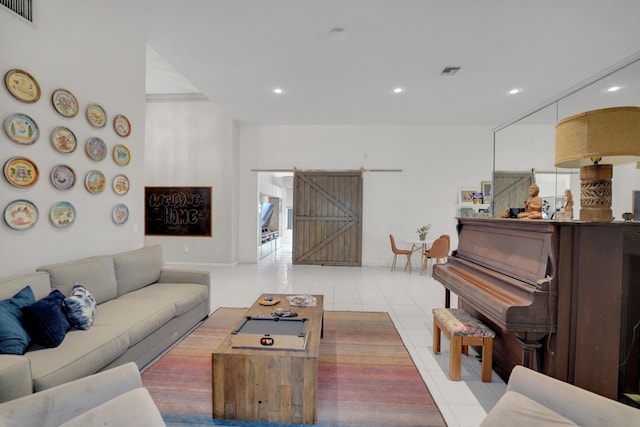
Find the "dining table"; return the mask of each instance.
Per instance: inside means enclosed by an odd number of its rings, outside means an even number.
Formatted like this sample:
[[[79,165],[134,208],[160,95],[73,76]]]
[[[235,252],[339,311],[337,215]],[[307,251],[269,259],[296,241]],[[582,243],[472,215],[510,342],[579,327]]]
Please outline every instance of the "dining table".
[[[404,238],[403,240],[406,242],[411,244],[415,246],[414,252],[421,249],[426,251],[430,248],[434,241],[435,240],[427,240],[426,238],[423,240],[419,239],[419,237],[415,237],[411,238]]]
[[[413,245],[413,252],[419,251],[421,255],[420,263],[422,266],[423,258],[423,254],[433,245],[434,241],[433,239],[428,239],[422,240],[417,237],[409,238],[402,239],[405,241]]]

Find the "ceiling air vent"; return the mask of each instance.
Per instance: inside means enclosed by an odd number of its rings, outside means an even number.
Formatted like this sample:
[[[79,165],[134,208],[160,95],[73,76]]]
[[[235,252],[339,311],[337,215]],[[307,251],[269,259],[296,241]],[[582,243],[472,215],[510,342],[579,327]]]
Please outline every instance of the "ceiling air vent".
[[[33,6],[32,4],[33,0],[0,0],[0,4],[4,6],[21,17],[29,21],[29,22],[33,22]]]
[[[461,69],[463,67],[459,66],[448,66],[444,68],[443,68],[440,74],[446,76],[453,76],[457,74]]]

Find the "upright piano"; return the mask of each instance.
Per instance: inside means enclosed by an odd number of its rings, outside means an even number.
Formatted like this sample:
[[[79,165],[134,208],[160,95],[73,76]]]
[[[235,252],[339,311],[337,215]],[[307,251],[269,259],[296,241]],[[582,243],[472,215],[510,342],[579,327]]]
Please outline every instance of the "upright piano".
[[[477,218],[458,218],[458,246],[446,263],[434,265],[433,277],[458,297],[458,304],[493,328],[497,335],[494,346],[494,369],[506,382],[513,366],[520,364],[608,397],[623,401],[640,397],[640,222],[589,223],[576,221],[566,222],[538,220]]]

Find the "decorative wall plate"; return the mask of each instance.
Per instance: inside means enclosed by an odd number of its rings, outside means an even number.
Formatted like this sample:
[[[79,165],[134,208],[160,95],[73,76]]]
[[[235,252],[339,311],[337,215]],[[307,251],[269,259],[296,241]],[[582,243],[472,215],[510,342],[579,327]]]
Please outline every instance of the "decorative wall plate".
[[[85,146],[86,152],[89,158],[96,161],[100,161],[105,159],[108,151],[105,142],[101,139],[97,137],[93,137],[88,139]]]
[[[62,116],[70,118],[75,117],[78,113],[79,109],[79,105],[74,95],[69,91],[65,89],[56,89],[52,95],[52,103],[55,110]]]
[[[31,202],[27,200],[14,200],[5,207],[4,214],[4,220],[7,225],[13,229],[21,231],[31,228],[37,223],[39,214],[37,207]]]
[[[77,145],[77,140],[75,134],[69,129],[65,127],[55,127],[51,134],[51,143],[56,151],[63,153],[71,153],[76,149]]]
[[[9,183],[17,187],[24,188],[32,186],[38,181],[39,173],[35,164],[31,160],[24,157],[13,157],[8,159],[4,166],[4,175]]]
[[[56,227],[60,228],[67,227],[73,224],[76,218],[76,212],[75,208],[71,203],[64,201],[54,204],[51,208],[49,217],[52,224]]]
[[[125,166],[129,164],[130,160],[130,152],[128,148],[123,145],[119,144],[114,147],[113,152],[113,156],[114,160],[117,164],[121,166]]]
[[[11,114],[5,118],[4,125],[4,129],[9,138],[13,141],[19,144],[28,145],[35,143],[39,136],[40,132],[35,120],[24,114]]]
[[[105,188],[106,180],[105,175],[101,171],[97,170],[92,170],[87,173],[85,180],[85,186],[88,191],[93,194],[99,194],[103,192]]]
[[[75,184],[76,178],[75,173],[71,167],[61,164],[59,164],[54,166],[51,170],[50,177],[52,183],[56,189],[61,190],[66,190],[71,188]]]
[[[10,93],[18,100],[25,103],[34,103],[39,100],[41,93],[39,85],[35,78],[25,71],[17,69],[12,69],[7,72],[5,76],[5,84]]]
[[[86,115],[87,119],[92,126],[97,128],[101,128],[105,126],[107,121],[106,113],[102,107],[96,104],[88,104],[86,111]]]
[[[129,190],[130,184],[129,180],[126,176],[121,174],[114,177],[113,184],[113,189],[115,193],[119,195],[123,195],[127,193]]]
[[[112,215],[112,218],[115,223],[119,225],[124,224],[128,220],[129,212],[129,211],[126,205],[122,204],[119,204],[114,207]]]
[[[114,129],[117,134],[122,137],[129,137],[131,130],[131,126],[129,121],[126,116],[122,115],[116,115],[114,118]]]

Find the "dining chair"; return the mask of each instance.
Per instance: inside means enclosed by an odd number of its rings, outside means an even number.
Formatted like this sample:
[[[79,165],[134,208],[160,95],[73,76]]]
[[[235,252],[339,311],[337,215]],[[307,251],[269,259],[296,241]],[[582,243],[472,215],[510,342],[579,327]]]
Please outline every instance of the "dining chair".
[[[439,238],[443,238],[447,240],[447,253],[451,252],[450,251],[450,236],[446,234],[442,234],[444,235],[440,235]]]
[[[393,254],[393,259],[391,267],[391,271],[394,271],[396,265],[397,255],[406,255],[407,259],[405,266],[405,272],[408,268],[410,273],[412,269],[411,264],[411,256],[414,250],[414,246],[413,243],[410,250],[398,249],[395,244],[395,240],[392,234],[389,235],[392,250]]]
[[[440,237],[436,239],[430,248],[422,253],[420,269],[420,274],[421,276],[426,266],[428,270],[428,263],[433,264],[433,260],[436,260],[436,263],[440,263],[440,260],[446,260],[449,252],[449,248],[450,244],[448,239],[445,237]]]
[[[423,248],[421,252],[421,259],[420,263],[421,269],[420,274],[422,274],[423,264],[427,259],[426,255],[428,251],[426,247],[423,246]],[[437,238],[441,238],[446,239],[447,243],[447,255],[450,251],[450,236],[446,234],[442,234]]]

